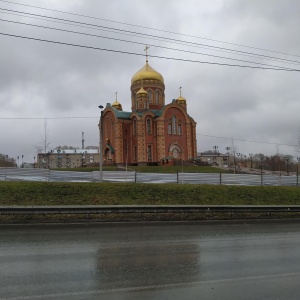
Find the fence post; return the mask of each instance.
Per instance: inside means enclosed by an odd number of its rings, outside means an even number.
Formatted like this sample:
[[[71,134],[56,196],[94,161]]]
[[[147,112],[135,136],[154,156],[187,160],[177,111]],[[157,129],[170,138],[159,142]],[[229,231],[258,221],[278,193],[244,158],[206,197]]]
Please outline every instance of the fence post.
[[[179,182],[179,174],[177,169],[177,185]]]
[[[220,186],[222,183],[222,173],[220,171]]]
[[[135,169],[135,184],[137,181],[137,171]]]

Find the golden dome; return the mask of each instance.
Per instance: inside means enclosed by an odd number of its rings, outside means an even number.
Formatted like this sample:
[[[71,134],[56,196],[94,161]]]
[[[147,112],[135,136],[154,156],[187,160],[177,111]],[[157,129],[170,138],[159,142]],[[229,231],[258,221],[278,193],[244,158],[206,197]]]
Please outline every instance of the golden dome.
[[[180,96],[180,97],[176,99],[176,102],[179,104],[186,104],[186,99],[184,97]]]
[[[179,88],[180,92],[180,95],[176,100],[177,103],[182,105],[186,105],[186,100],[183,96],[182,98],[181,91],[182,87]]]
[[[122,110],[122,106],[118,101],[117,99],[116,101],[112,103],[112,107],[113,107],[119,110]]]
[[[163,84],[164,82],[164,80],[162,75],[155,70],[146,62],[146,63],[138,72],[134,74],[131,80],[131,84],[132,84],[137,81],[142,80],[157,80],[162,82]]]
[[[140,89],[136,94],[138,95],[142,94],[146,94],[147,96],[148,92],[145,90],[144,89],[142,86]]]

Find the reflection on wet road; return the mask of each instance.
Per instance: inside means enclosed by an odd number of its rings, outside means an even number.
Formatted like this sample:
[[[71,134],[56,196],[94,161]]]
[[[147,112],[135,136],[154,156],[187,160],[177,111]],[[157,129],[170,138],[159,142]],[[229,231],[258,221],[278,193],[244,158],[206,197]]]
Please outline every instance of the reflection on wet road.
[[[0,299],[184,299],[299,299],[300,295],[298,284],[300,280],[300,224],[296,222],[276,222],[239,224],[235,223],[208,223],[202,222],[191,224],[176,223],[160,224],[101,224],[0,226]]]

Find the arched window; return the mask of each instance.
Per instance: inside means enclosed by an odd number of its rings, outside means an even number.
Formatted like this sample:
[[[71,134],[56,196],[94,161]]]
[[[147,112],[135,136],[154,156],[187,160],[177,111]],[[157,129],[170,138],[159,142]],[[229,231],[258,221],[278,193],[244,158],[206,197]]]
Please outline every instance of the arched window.
[[[180,124],[178,124],[178,135],[182,135],[182,125]]]
[[[152,102],[153,94],[152,96],[152,91],[150,90],[146,91],[148,92],[148,100],[150,104]]]
[[[170,123],[168,123],[168,134],[172,134],[172,124]]]
[[[151,121],[149,117],[146,121],[146,132],[147,134],[151,134]]]
[[[157,89],[155,92],[155,102],[158,103],[159,103],[159,92]]]
[[[177,121],[176,116],[173,116],[172,119],[172,133],[175,134],[176,134],[177,130],[176,131],[177,127],[176,129],[176,123]]]

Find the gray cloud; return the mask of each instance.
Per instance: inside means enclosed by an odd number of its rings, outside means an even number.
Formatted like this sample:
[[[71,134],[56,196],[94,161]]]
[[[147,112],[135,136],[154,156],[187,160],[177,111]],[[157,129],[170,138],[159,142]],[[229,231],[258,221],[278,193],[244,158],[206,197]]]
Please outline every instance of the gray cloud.
[[[25,3],[31,5],[40,5],[52,9],[87,15],[137,25],[132,26],[37,9],[0,2],[0,7],[19,10],[78,21],[145,33],[143,37],[114,33],[98,29],[90,29],[0,13],[1,18],[125,39],[142,43],[141,45],[54,31],[9,23],[1,21],[1,32],[96,47],[144,54],[144,45],[151,44],[256,62],[300,69],[300,63],[289,64],[277,61],[266,56],[280,57],[300,62],[298,30],[300,23],[298,15],[300,3],[280,0],[272,1],[181,1],[99,1],[91,3],[82,0],[72,1],[51,1],[43,2],[32,0]],[[0,36],[1,44],[0,57],[1,69],[0,92],[0,141],[0,151],[14,157],[24,154],[27,161],[32,161],[35,154],[35,146],[43,141],[44,118],[48,118],[49,139],[52,147],[63,144],[81,146],[81,132],[85,131],[86,145],[98,145],[97,127],[99,114],[97,105],[115,101],[115,91],[125,110],[130,110],[130,81],[133,74],[143,66],[145,59],[142,57]],[[277,150],[296,156],[295,147],[286,145],[297,145],[299,136],[299,72],[289,72],[243,68],[168,60],[150,57],[150,64],[165,77],[167,103],[178,97],[180,85],[187,101],[189,113],[197,123],[198,152],[210,149],[218,144],[220,151],[232,143],[244,154],[263,152],[273,155]],[[214,57],[151,47],[150,55],[170,57],[214,63],[249,64],[245,62],[236,62]],[[258,59],[248,54],[240,55],[211,49],[198,45],[185,45],[163,40],[153,40],[151,34],[201,44],[205,44],[266,55]],[[298,57],[254,49],[258,48],[299,55]],[[224,43],[198,38],[194,36],[228,42]],[[149,30],[145,27],[157,28],[164,31]],[[241,47],[237,44],[250,46],[254,48]],[[54,117],[65,117],[65,119],[51,119]],[[90,118],[75,119],[81,116]]]

